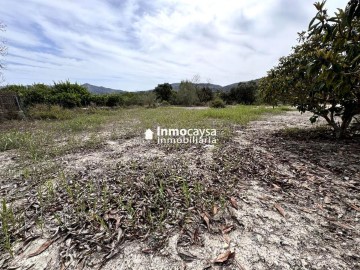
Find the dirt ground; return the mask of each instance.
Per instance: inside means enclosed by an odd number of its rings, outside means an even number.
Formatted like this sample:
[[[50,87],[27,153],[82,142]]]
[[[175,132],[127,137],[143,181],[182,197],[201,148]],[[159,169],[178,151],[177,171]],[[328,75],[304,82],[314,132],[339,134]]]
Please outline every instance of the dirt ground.
[[[116,254],[101,265],[102,269],[282,269],[360,269],[360,139],[352,138],[341,142],[318,134],[308,120],[310,115],[291,111],[280,115],[265,117],[261,120],[252,122],[247,127],[235,126],[235,136],[222,146],[204,146],[194,154],[191,146],[180,154],[156,145],[151,145],[138,138],[119,140],[108,140],[102,149],[80,154],[70,154],[59,158],[56,162],[70,171],[79,172],[86,170],[90,175],[102,176],[112,164],[128,164],[135,161],[145,163],[155,159],[170,163],[181,159],[188,164],[188,175],[206,180],[216,179],[219,184],[235,179],[237,192],[220,208],[215,207],[197,220],[198,227],[183,225],[168,235],[165,246],[155,252],[150,249],[148,241],[128,240],[122,242]],[[35,256],[28,256],[46,241],[47,237],[42,236],[31,242],[11,263],[7,269],[59,269],[58,259],[60,238],[56,239],[46,250]],[[3,170],[13,162],[9,154],[2,154],[0,166]],[[8,259],[0,257],[0,266]],[[82,269],[81,262],[74,268]],[[67,239],[65,245],[72,246]],[[302,132],[302,128],[311,132]],[[84,269],[93,269],[87,265]]]

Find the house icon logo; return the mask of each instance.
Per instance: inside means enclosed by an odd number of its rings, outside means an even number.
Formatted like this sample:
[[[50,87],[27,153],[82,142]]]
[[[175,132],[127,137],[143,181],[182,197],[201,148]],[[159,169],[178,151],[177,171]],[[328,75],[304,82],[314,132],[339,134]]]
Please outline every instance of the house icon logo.
[[[154,133],[151,129],[147,129],[145,133],[145,139],[148,140],[153,140],[153,133]]]

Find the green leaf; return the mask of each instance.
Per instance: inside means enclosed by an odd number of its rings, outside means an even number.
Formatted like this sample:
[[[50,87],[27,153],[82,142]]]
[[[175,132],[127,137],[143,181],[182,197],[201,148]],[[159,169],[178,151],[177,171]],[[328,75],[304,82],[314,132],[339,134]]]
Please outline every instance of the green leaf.
[[[358,56],[354,58],[351,62],[353,64],[357,62],[359,59],[360,61],[360,53]]]
[[[311,28],[314,22],[317,18],[317,17],[318,16],[314,17],[310,22],[308,27],[310,31],[310,29],[313,29]]]
[[[313,116],[309,118],[311,119],[309,119],[312,124],[316,122],[318,118],[318,115],[313,115]]]

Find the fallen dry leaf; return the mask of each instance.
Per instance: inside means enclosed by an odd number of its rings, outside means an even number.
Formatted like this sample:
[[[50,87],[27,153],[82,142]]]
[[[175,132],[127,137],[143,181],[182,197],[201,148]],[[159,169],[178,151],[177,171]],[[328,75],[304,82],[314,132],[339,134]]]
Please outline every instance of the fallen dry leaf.
[[[276,191],[281,190],[281,187],[275,184],[272,184],[273,187]]]
[[[224,241],[228,244],[230,244],[231,240],[229,236],[225,234],[223,236]]]
[[[262,196],[257,197],[258,199],[263,200],[267,200],[267,201],[271,199],[271,197],[266,195],[262,195]]]
[[[280,204],[276,203],[274,206],[283,217],[287,216],[286,215],[285,211],[284,210],[281,206]]]
[[[140,251],[146,254],[150,254],[153,253],[153,250],[149,248],[147,249],[143,249]]]
[[[202,213],[201,216],[205,222],[208,228],[209,230],[210,228],[210,222],[209,218],[206,213]]]
[[[351,230],[355,229],[351,226],[338,222],[334,221],[330,221],[331,223],[340,227],[344,229]]]
[[[49,240],[44,243],[34,252],[29,254],[28,257],[28,258],[36,256],[40,254],[46,250],[55,240],[56,242],[56,239],[51,239]]]
[[[218,212],[218,208],[215,204],[213,207],[213,215],[216,215]]]
[[[303,207],[299,207],[300,210],[305,212],[308,213],[312,213],[316,210],[312,210],[308,208]]]
[[[229,259],[233,259],[235,256],[235,252],[232,252],[229,250],[224,253],[219,255],[213,262],[216,263],[223,263],[229,260]]]
[[[231,205],[236,209],[238,209],[238,204],[235,198],[233,197],[231,197],[230,200]]]
[[[29,245],[30,245],[32,241],[40,237],[39,235],[32,235],[28,237],[24,240],[24,241],[21,248],[19,249],[17,253],[20,254],[26,250]]]
[[[199,258],[197,258],[197,257],[192,254],[188,252],[178,252],[178,256],[183,260],[187,262],[191,262]]]
[[[115,220],[116,224],[115,222],[115,229],[117,230],[119,228],[121,219],[119,215],[115,213],[114,213],[109,212],[105,214],[104,219],[106,221],[111,220],[109,219]]]
[[[200,243],[201,241],[200,237],[199,228],[196,228],[194,231],[193,235],[193,239],[192,239],[194,243]]]
[[[360,212],[360,208],[358,207],[354,204],[349,204],[349,206],[355,210]]]
[[[221,232],[222,230],[222,234],[226,234],[230,232],[233,228],[233,225],[226,225],[228,226],[223,226]]]

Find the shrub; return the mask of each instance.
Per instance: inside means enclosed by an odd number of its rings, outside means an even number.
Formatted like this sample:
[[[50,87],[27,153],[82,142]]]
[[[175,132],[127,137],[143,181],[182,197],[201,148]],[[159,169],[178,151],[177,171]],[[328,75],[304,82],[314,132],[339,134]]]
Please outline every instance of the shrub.
[[[81,97],[78,95],[74,93],[59,93],[54,95],[50,98],[51,104],[59,105],[66,108],[73,108],[81,106]]]
[[[225,108],[225,102],[220,98],[216,98],[210,103],[210,107],[215,108]]]
[[[169,83],[165,83],[163,84],[159,84],[154,90],[155,93],[157,98],[161,101],[169,101],[171,97],[172,93],[172,87]]]
[[[221,96],[228,104],[241,104],[250,105],[255,103],[257,98],[258,86],[256,81],[250,81],[248,82],[241,82],[235,87],[231,88],[231,90],[227,93],[222,93]]]
[[[37,104],[45,104],[49,103],[51,94],[51,88],[48,86],[44,84],[35,84],[26,88],[26,91],[23,91],[22,98],[24,106],[27,107]]]
[[[141,99],[141,94],[139,93],[124,93],[123,95],[124,101],[124,105],[126,106],[141,105],[142,100]]]
[[[197,88],[195,84],[190,81],[186,80],[181,82],[179,87],[179,91],[177,93],[177,103],[180,105],[188,106],[192,106],[197,104],[199,103],[199,99],[197,93]]]
[[[110,94],[107,96],[106,105],[106,106],[113,107],[122,106],[124,105],[124,101],[123,97],[119,94]]]
[[[197,93],[200,103],[206,103],[214,99],[214,94],[211,88],[207,86],[199,89],[197,89]]]
[[[156,100],[156,94],[153,92],[149,92],[142,94],[142,104],[140,105],[146,106],[150,108],[152,108],[156,107],[157,103]]]
[[[28,113],[29,117],[33,119],[46,120],[63,120],[70,119],[76,116],[76,115],[75,111],[68,109],[66,109],[58,105],[51,105],[39,104],[29,108]]]
[[[162,101],[160,105],[164,107],[170,106],[171,104],[167,101]]]
[[[108,95],[97,94],[93,94],[92,96],[91,94],[90,101],[90,106],[92,102],[95,106],[106,106],[106,104],[108,100]]]
[[[71,83],[68,81],[64,82],[54,83],[53,87],[43,84],[35,84],[31,86],[9,85],[1,89],[0,91],[11,91],[17,93],[20,98],[21,104],[26,108],[39,104],[58,105],[63,106],[61,107],[71,108],[89,105],[91,100],[91,95],[87,89],[76,83]]]
[[[86,88],[76,83],[71,83],[68,81],[64,82],[54,83],[54,85],[51,89],[51,103],[60,105],[64,107],[71,108],[81,106],[85,106],[89,105],[90,101],[91,95]]]

